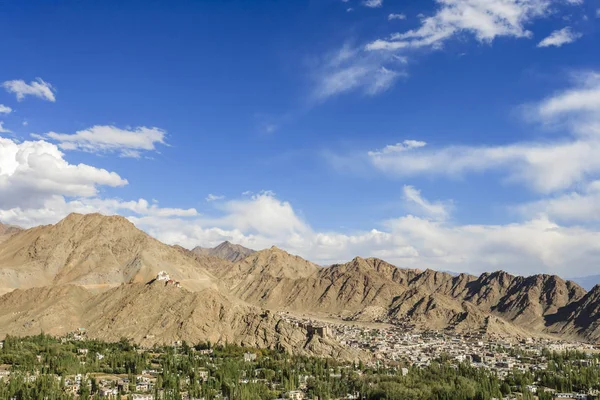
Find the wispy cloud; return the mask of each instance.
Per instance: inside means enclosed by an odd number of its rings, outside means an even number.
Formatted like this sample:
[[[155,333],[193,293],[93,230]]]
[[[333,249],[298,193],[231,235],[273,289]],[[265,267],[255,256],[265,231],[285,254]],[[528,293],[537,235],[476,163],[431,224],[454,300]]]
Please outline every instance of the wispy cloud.
[[[411,206],[416,206],[416,213],[423,214],[427,217],[430,217],[436,220],[445,220],[449,217],[452,204],[451,202],[440,202],[442,201],[431,202],[422,197],[421,191],[410,185],[404,185],[403,190],[404,198],[410,208],[415,209],[415,208]]]
[[[13,111],[12,108],[9,107],[2,104],[0,104],[0,114],[8,114],[12,112]]]
[[[326,56],[315,71],[316,85],[313,95],[318,100],[323,100],[344,93],[355,91],[360,91],[368,95],[375,95],[388,90],[400,77],[406,76],[405,67],[406,61],[391,54],[378,54],[365,52],[364,49],[353,47],[347,44],[340,49]]]
[[[404,20],[406,19],[406,15],[399,13],[391,13],[388,15],[388,19],[389,21],[396,20]]]
[[[225,199],[225,197],[224,195],[220,195],[208,194],[208,195],[205,200],[208,202],[211,202]]]
[[[571,43],[582,37],[581,33],[574,32],[570,27],[565,27],[565,28],[552,32],[549,36],[540,41],[537,47],[550,47],[552,46],[557,47],[561,47],[562,45]]]
[[[366,7],[373,8],[378,8],[382,7],[383,3],[383,0],[365,0],[361,3]]]
[[[435,14],[429,17],[423,17],[420,28],[394,34],[386,38],[376,40],[368,44],[365,48],[375,51],[427,47],[441,47],[445,41],[453,37],[460,32],[467,32],[472,34],[481,42],[491,42],[497,37],[503,36],[520,38],[533,36],[525,26],[534,19],[547,16],[553,3],[559,3],[559,0],[508,0],[500,2],[485,0],[437,0],[439,7]]]
[[[166,144],[165,140],[166,132],[159,128],[138,127],[134,129],[123,129],[112,126],[103,126],[97,125],[90,128],[79,131],[73,134],[66,134],[51,132],[41,135],[34,135],[34,137],[53,141],[57,142],[60,148],[64,150],[76,150],[90,152],[116,153],[123,157],[139,158],[144,151],[155,151],[157,144]]]
[[[4,123],[3,121],[0,121],[0,133],[11,133],[11,131],[3,127]]]
[[[32,81],[28,84],[23,80],[14,80],[6,81],[1,85],[10,93],[15,93],[18,101],[22,101],[27,96],[32,96],[53,102],[56,102],[55,94],[56,90],[50,83],[46,82],[40,78],[35,79],[37,80]]]
[[[600,175],[600,119],[600,74],[589,72],[575,75],[575,86],[565,90],[530,106],[530,115],[544,124],[552,123],[567,129],[567,134],[561,138],[553,141],[521,142],[493,146],[459,145],[440,147],[431,146],[421,141],[408,140],[398,144],[387,146],[381,150],[367,152],[371,164],[376,168],[389,174],[399,176],[410,176],[426,174],[452,177],[461,176],[467,173],[481,173],[492,170],[504,172],[507,181],[524,183],[532,190],[544,193],[551,193],[567,189]]]

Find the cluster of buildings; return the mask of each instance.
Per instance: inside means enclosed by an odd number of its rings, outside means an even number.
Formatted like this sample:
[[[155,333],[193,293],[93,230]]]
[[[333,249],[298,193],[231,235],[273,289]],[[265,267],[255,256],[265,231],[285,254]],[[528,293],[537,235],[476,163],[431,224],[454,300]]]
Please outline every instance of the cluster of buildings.
[[[380,325],[376,328],[359,325],[326,322],[297,317],[287,313],[279,313],[288,322],[303,327],[317,328],[343,345],[371,353],[376,361],[382,363],[398,362],[407,367],[425,367],[443,357],[452,361],[454,365],[465,362],[492,372],[503,379],[515,371],[527,372],[546,371],[549,362],[543,354],[543,350],[562,352],[569,350],[576,350],[591,355],[600,353],[600,346],[589,344],[542,338],[529,338],[521,340],[500,338],[487,335],[483,332],[461,334],[450,331],[417,331],[414,326],[400,325]],[[585,393],[560,393],[531,384],[526,389],[534,394],[541,390],[552,392],[554,399],[577,399],[588,400],[600,398],[600,393],[593,392]],[[598,359],[591,357],[573,362],[580,366],[600,366]],[[408,374],[408,368],[401,368],[403,374]]]

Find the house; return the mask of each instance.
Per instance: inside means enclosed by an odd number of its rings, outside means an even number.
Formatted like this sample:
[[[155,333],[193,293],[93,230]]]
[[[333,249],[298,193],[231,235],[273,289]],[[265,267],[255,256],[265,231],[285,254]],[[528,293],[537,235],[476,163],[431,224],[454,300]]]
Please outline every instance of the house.
[[[165,271],[160,271],[157,275],[156,280],[159,281],[169,281],[170,279],[169,274]]]
[[[153,400],[153,397],[155,397],[151,394],[132,394],[131,397],[134,400]]]
[[[99,391],[100,396],[103,397],[116,397],[118,394],[118,390],[115,388],[101,388]]]
[[[291,391],[286,393],[285,397],[288,399],[295,400],[303,400],[304,398],[304,392],[303,392],[299,390],[294,390],[296,391]]]
[[[559,399],[580,400],[585,400],[589,399],[587,394],[575,393],[557,393],[554,395],[554,399]]]

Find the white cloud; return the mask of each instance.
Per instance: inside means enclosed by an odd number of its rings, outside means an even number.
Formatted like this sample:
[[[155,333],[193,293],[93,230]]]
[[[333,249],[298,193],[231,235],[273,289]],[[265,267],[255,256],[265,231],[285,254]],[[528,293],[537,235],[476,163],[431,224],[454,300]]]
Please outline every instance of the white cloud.
[[[270,237],[274,240],[278,237],[286,237],[298,234],[308,233],[312,230],[297,216],[290,203],[279,201],[271,191],[265,191],[254,195],[250,199],[236,200],[232,200],[219,207],[226,215],[223,217],[209,221],[216,226],[232,229],[233,228],[245,232],[256,234],[257,233]]]
[[[581,33],[574,32],[570,27],[566,27],[559,30],[554,31],[547,37],[542,40],[538,45],[538,47],[550,47],[552,46],[557,47],[561,47],[562,45],[571,43],[582,37]]]
[[[55,195],[78,197],[90,197],[98,195],[98,186],[120,187],[128,183],[116,173],[83,164],[74,165],[67,162],[63,154],[55,145],[42,141],[26,141],[21,143],[5,138],[0,138],[0,208],[22,206],[36,207],[42,204],[49,198]]]
[[[469,33],[475,36],[480,42],[489,42],[500,36],[522,38],[531,37],[532,33],[525,26],[534,19],[547,16],[553,3],[561,3],[557,0],[443,0],[436,0],[439,6],[435,14],[429,17],[423,17],[420,27],[416,29],[394,34],[388,38],[376,40],[366,46],[367,50],[394,50],[408,48],[432,47],[436,48],[442,46],[445,41],[463,32]]]
[[[195,209],[161,208],[155,203],[151,205],[144,198],[136,201],[123,201],[119,199],[104,199],[96,197],[88,198],[80,198],[72,200],[66,200],[64,196],[58,195],[46,197],[39,207],[29,207],[25,205],[21,205],[5,209],[0,208],[0,221],[7,222],[23,227],[31,227],[43,224],[53,224],[73,212],[85,214],[90,213],[101,213],[105,215],[123,214],[133,221],[139,218],[154,218],[158,221],[168,221],[173,218],[188,218],[200,216]]]
[[[221,200],[225,198],[225,196],[221,195],[208,194],[208,195],[205,200],[208,202],[211,202]]]
[[[375,156],[393,153],[403,152],[408,150],[420,148],[426,146],[427,144],[426,142],[414,140],[404,140],[403,142],[392,145],[388,145],[381,150],[375,151],[370,151],[368,156]]]
[[[58,142],[59,147],[64,150],[77,150],[96,153],[98,152],[113,153],[117,153],[123,157],[132,157],[137,158],[141,156],[141,152],[146,151],[154,151],[157,144],[165,144],[166,131],[158,128],[138,127],[134,129],[123,129],[112,126],[101,126],[97,125],[90,128],[78,131],[74,134],[64,134],[53,132],[49,132],[43,135],[36,135],[36,137],[50,140]]]
[[[11,133],[11,131],[3,127],[4,123],[3,121],[0,121],[0,133]]]
[[[391,13],[388,15],[388,19],[389,21],[396,20],[404,20],[406,19],[406,15],[399,13]]]
[[[82,198],[68,201],[61,195],[49,196],[38,208],[20,204],[10,208],[0,206],[0,220],[24,226],[31,226],[43,223],[54,223],[71,212],[101,212],[105,214],[122,213],[140,228],[168,244],[180,244],[189,248],[199,245],[213,246],[227,239],[252,248],[261,249],[276,245],[293,253],[322,264],[346,261],[357,255],[381,257],[401,267],[442,269],[477,273],[485,271],[501,269],[520,274],[545,272],[566,275],[586,275],[597,266],[597,255],[600,250],[600,233],[585,228],[560,226],[543,215],[518,223],[499,225],[456,225],[447,221],[444,203],[426,201],[415,188],[405,188],[406,197],[428,215],[421,217],[409,215],[382,221],[382,228],[348,233],[316,231],[299,217],[290,203],[278,199],[270,192],[227,202],[220,208],[224,215],[220,217],[199,216],[194,209],[163,209],[142,199],[128,202],[114,199]]]
[[[450,214],[451,203],[437,202],[430,202],[421,196],[421,191],[412,186],[406,185],[403,188],[404,198],[410,208],[414,204],[416,207],[417,213],[421,213],[436,220],[446,220]]]
[[[383,0],[365,0],[361,3],[365,6],[371,8],[378,8],[382,7],[383,3]]]
[[[600,141],[580,141],[560,142],[549,144],[527,143],[499,146],[454,146],[435,149],[420,149],[397,153],[370,153],[370,161],[375,167],[390,174],[401,176],[410,176],[425,174],[457,177],[469,172],[484,172],[494,170],[505,171],[508,181],[524,183],[531,186],[534,190],[546,193],[567,188],[600,171],[600,159],[597,155],[600,150]]]
[[[567,130],[568,134],[561,138],[551,141],[522,142],[492,146],[463,146],[457,145],[438,148],[427,146],[425,142],[409,141],[394,145],[389,145],[382,150],[367,152],[370,163],[378,169],[387,173],[399,176],[412,176],[422,174],[437,175],[455,177],[474,172],[481,173],[493,170],[503,172],[508,181],[524,183],[534,190],[545,193],[554,192],[567,189],[578,183],[584,183],[600,175],[600,94],[600,74],[591,72],[575,75],[575,87],[562,91],[528,108],[533,118],[547,124],[554,124]]]
[[[542,101],[533,111],[541,119],[551,120],[575,114],[579,117],[578,120],[585,119],[587,122],[590,119],[600,119],[600,73],[589,72],[574,74],[575,87],[556,94]]]
[[[534,217],[540,215],[546,215],[555,220],[570,223],[587,223],[600,221],[600,180],[588,184],[580,191],[574,191],[561,194],[518,206],[516,208],[520,213],[527,217]]]
[[[29,95],[53,102],[56,102],[55,93],[56,91],[50,83],[46,82],[40,78],[35,79],[37,80],[32,81],[28,84],[23,80],[17,80],[5,81],[2,85],[8,92],[16,94],[17,100],[20,101]]]
[[[316,87],[313,94],[317,100],[324,100],[333,96],[354,91],[361,91],[368,95],[375,95],[383,92],[390,88],[398,78],[407,75],[404,71],[406,59],[399,59],[395,55],[366,53],[361,49],[346,44],[341,49],[326,56],[317,68],[315,73]]]
[[[0,104],[0,114],[8,114],[12,112],[12,108],[9,107],[2,104]]]

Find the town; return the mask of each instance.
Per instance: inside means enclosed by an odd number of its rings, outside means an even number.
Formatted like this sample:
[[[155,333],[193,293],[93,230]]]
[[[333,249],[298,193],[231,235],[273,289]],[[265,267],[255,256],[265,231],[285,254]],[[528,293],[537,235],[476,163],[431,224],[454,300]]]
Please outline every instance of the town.
[[[199,400],[221,399],[365,399],[444,398],[441,393],[445,390],[464,391],[464,396],[451,398],[528,399],[598,399],[600,386],[600,350],[597,346],[546,339],[531,339],[511,341],[488,337],[481,333],[463,335],[451,332],[419,331],[400,326],[366,327],[343,323],[329,323],[282,314],[283,318],[306,329],[309,334],[335,339],[343,345],[365,353],[368,361],[357,362],[293,356],[281,351],[252,349],[229,345],[224,346],[205,343],[194,346],[178,341],[168,346],[138,347],[124,339],[117,343],[104,343],[88,339],[84,327],[60,339],[43,335],[27,338],[8,337],[0,343],[0,396],[16,400],[30,398],[24,393],[43,393],[41,398],[72,399],[134,399],[138,400],[171,399]],[[482,381],[487,381],[486,387],[476,387]],[[377,397],[382,390],[386,397]]]

